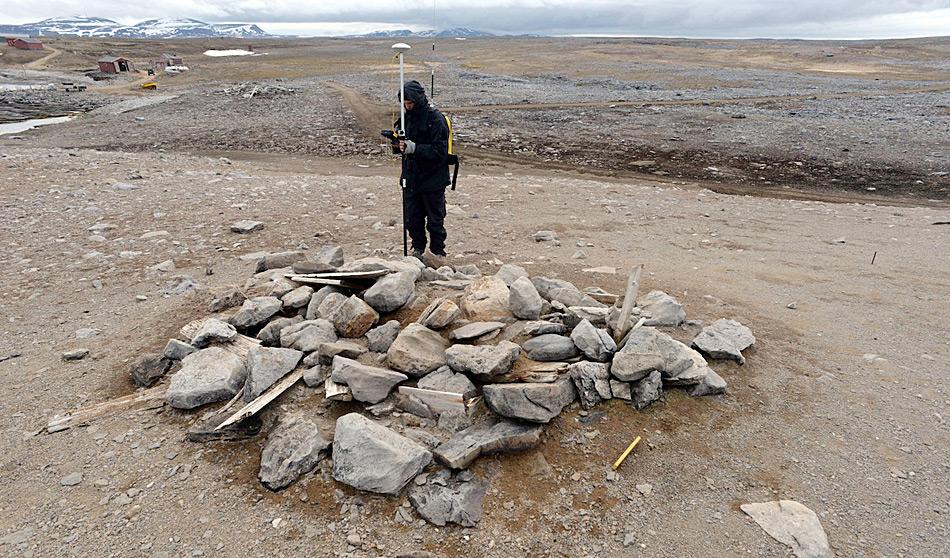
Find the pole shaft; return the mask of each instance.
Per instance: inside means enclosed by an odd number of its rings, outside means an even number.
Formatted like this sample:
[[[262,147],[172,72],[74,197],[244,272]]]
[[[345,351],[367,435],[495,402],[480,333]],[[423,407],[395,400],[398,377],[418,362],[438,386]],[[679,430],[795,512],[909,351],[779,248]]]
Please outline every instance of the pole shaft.
[[[400,122],[401,132],[405,133],[405,108],[404,101],[405,101],[404,94],[405,96],[404,87],[405,82],[404,75],[404,56],[402,52],[399,53],[400,75]]]

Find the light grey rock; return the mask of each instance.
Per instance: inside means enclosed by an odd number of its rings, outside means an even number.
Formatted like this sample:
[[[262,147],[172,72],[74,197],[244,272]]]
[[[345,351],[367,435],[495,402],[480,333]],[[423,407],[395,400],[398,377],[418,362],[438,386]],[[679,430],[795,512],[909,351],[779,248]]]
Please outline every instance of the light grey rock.
[[[327,273],[336,271],[336,267],[326,263],[309,260],[300,260],[293,263],[291,267],[294,273],[301,274]]]
[[[744,504],[739,507],[773,538],[790,547],[797,558],[833,558],[834,554],[830,547],[827,537],[816,514],[809,508],[795,501],[786,500]]]
[[[342,247],[335,245],[326,245],[321,247],[313,257],[313,261],[326,264],[338,268],[344,264],[344,252]]]
[[[267,254],[257,261],[256,266],[256,272],[261,272],[281,268],[290,268],[295,262],[306,259],[305,253],[299,251],[287,251],[283,252]]]
[[[165,287],[162,289],[162,293],[167,295],[180,296],[188,294],[202,289],[202,287],[191,275],[179,275],[174,277],[166,283]]]
[[[312,287],[304,285],[296,288],[287,293],[281,297],[281,300],[284,308],[293,310],[307,306],[314,292]]]
[[[682,343],[663,333],[657,333],[656,344],[664,359],[664,366],[660,369],[665,383],[675,386],[686,386],[701,383],[711,370],[702,356],[696,351]]]
[[[590,409],[604,400],[612,398],[607,365],[599,362],[579,362],[571,365],[569,369],[569,374],[575,385],[582,406],[586,409]]]
[[[312,352],[318,350],[321,344],[334,342],[338,340],[333,324],[326,320],[319,319],[305,321],[284,328],[280,334],[280,343],[282,347],[291,348],[305,352]]]
[[[433,453],[439,461],[454,469],[465,469],[480,456],[494,453],[523,451],[535,447],[539,444],[542,426],[503,419],[496,422],[474,425],[456,433],[447,441],[436,448]]]
[[[74,472],[69,474],[68,474],[60,479],[61,486],[67,486],[65,487],[75,486],[81,483],[83,479],[82,473],[78,472]]]
[[[447,364],[445,351],[449,343],[437,333],[419,324],[413,323],[401,331],[386,353],[391,367],[412,377],[419,377]]]
[[[533,338],[525,342],[522,346],[528,357],[532,360],[545,362],[550,361],[560,361],[572,359],[578,355],[578,350],[574,343],[569,337],[553,334],[545,334]]]
[[[482,276],[481,270],[474,264],[465,264],[456,267],[455,270],[456,274],[464,277],[465,278],[478,278]]]
[[[335,382],[347,385],[350,389],[354,399],[373,404],[378,403],[386,398],[395,386],[409,378],[405,374],[390,370],[363,365],[356,361],[336,355],[333,359],[331,379]]]
[[[303,378],[305,384],[309,387],[318,387],[324,385],[330,374],[330,367],[326,365],[315,364],[315,365],[309,367],[304,371]]]
[[[455,371],[469,374],[477,380],[482,381],[489,381],[496,376],[510,372],[514,363],[518,359],[522,348],[513,342],[503,341],[495,345],[484,345],[480,346],[464,345],[454,345],[445,350],[448,365]]]
[[[646,295],[640,298],[638,305],[644,315],[648,317],[644,324],[648,326],[679,326],[686,318],[686,314],[681,305],[671,296],[662,291],[655,290],[650,292]]]
[[[421,280],[426,282],[439,281],[446,281],[450,280],[450,276],[439,271],[431,268],[425,267],[422,272]]]
[[[340,340],[332,343],[325,343],[320,345],[316,353],[317,357],[317,363],[327,365],[332,364],[334,357],[339,356],[350,359],[356,359],[367,352],[366,348],[356,343],[349,341]],[[304,364],[308,364],[306,360]]]
[[[270,490],[279,490],[289,485],[301,476],[309,472],[327,455],[331,442],[325,439],[315,423],[298,416],[292,416],[281,420],[269,436],[262,452],[260,469],[258,476],[262,484]]]
[[[240,234],[246,234],[264,229],[264,223],[259,221],[249,220],[246,219],[237,221],[231,224],[230,229],[233,232]]]
[[[186,356],[181,362],[182,368],[172,376],[165,398],[172,407],[180,409],[191,409],[205,404],[231,399],[244,384],[247,373],[246,364],[240,357],[217,346],[212,346]]]
[[[339,336],[350,338],[357,338],[362,336],[378,322],[379,314],[369,305],[357,296],[352,294],[334,313],[329,319],[333,324]]]
[[[432,454],[421,445],[356,413],[351,413],[341,417],[337,420],[332,452],[333,458],[333,478],[360,490],[394,495],[399,493],[405,485],[431,463]]]
[[[607,306],[601,303],[572,286],[569,288],[555,288],[551,290],[549,299],[552,303],[557,302],[562,304],[566,307],[607,308]]]
[[[257,339],[259,339],[263,345],[270,346],[279,345],[281,332],[286,328],[300,323],[304,321],[302,317],[298,316],[288,318],[284,317],[274,318],[258,332]]]
[[[397,320],[391,320],[366,332],[366,337],[368,341],[368,350],[373,352],[382,353],[387,352],[400,332],[401,326]]]
[[[494,321],[512,317],[509,307],[509,290],[506,284],[500,279],[494,276],[487,276],[475,280],[466,288],[459,305],[465,318],[472,321]]]
[[[629,383],[610,379],[610,387],[612,395],[615,398],[627,401],[631,401],[632,397],[631,392],[631,387]]]
[[[485,402],[492,411],[501,416],[535,422],[546,423],[558,415],[564,407],[573,402],[577,395],[573,383],[569,377],[562,377],[553,383],[497,384],[484,385],[483,390]]]
[[[256,273],[245,282],[243,291],[248,297],[265,296],[273,296],[279,298],[299,285],[288,280],[284,275],[291,272],[291,267],[268,270]]]
[[[203,321],[196,332],[191,341],[191,345],[197,348],[203,348],[213,343],[224,343],[232,341],[237,335],[237,331],[234,326],[214,318],[210,318]]]
[[[448,366],[444,366],[436,370],[419,379],[417,387],[424,389],[470,395],[477,392],[475,385],[464,374],[456,373]]]
[[[631,393],[631,400],[633,405],[640,410],[659,400],[662,396],[662,387],[661,372],[654,370],[645,377],[632,384]]]
[[[509,284],[509,306],[512,313],[516,318],[531,320],[537,320],[540,315],[543,305],[543,299],[529,278],[525,276],[521,276]]]
[[[170,360],[181,360],[186,356],[198,350],[193,346],[177,339],[169,339],[163,351],[163,355]]]
[[[354,272],[373,271],[387,270],[393,273],[406,272],[412,275],[414,281],[418,280],[421,276],[422,272],[417,264],[406,261],[396,261],[386,260],[376,257],[366,257],[347,263],[339,268],[340,271]]]
[[[241,305],[246,299],[245,294],[239,290],[233,289],[228,291],[216,294],[213,298],[209,305],[210,312],[215,313]]]
[[[558,240],[557,234],[553,231],[547,230],[541,230],[534,233],[533,237],[536,242],[553,242]]]
[[[445,328],[455,321],[460,316],[461,311],[456,303],[445,298],[438,298],[430,303],[423,311],[417,320],[417,322],[431,329],[437,330]]]
[[[306,314],[305,316],[307,320],[313,320],[321,317],[325,318],[327,317],[318,315],[318,310],[326,297],[333,292],[343,296],[343,292],[338,288],[334,286],[325,286],[315,291],[313,294],[308,305]]]
[[[536,289],[543,298],[547,300],[552,300],[552,293],[557,289],[569,289],[578,290],[573,284],[567,281],[558,279],[554,279],[542,276],[530,278]]]
[[[714,371],[709,369],[701,382],[687,387],[687,393],[691,396],[696,397],[721,394],[726,392],[727,386],[727,382]]]
[[[466,527],[475,527],[482,515],[482,504],[488,486],[486,482],[475,480],[463,482],[456,478],[451,478],[447,475],[439,483],[431,482],[421,485],[412,485],[409,490],[409,500],[421,517],[433,524],[439,526],[444,526],[448,523],[454,523]]]
[[[378,279],[363,295],[363,299],[376,311],[382,313],[393,312],[401,308],[415,296],[415,279],[418,274],[413,274],[408,272],[390,273]]]
[[[626,342],[622,349],[614,355],[610,369],[611,374],[616,378],[625,382],[633,382],[645,377],[655,370],[662,370],[665,366],[665,360],[657,344],[657,339],[660,334],[655,328],[641,327],[630,332]]]
[[[536,336],[550,334],[563,335],[569,331],[567,327],[563,324],[545,321],[532,321],[527,324],[524,329],[524,334],[531,336]]]
[[[599,362],[606,362],[612,357],[616,350],[616,344],[607,331],[603,329],[596,329],[587,319],[583,319],[573,330],[570,337],[573,343],[588,359]]]
[[[140,387],[147,387],[153,384],[167,373],[172,367],[173,361],[165,357],[164,354],[152,354],[150,353],[140,356],[131,367],[130,373],[134,383]]]
[[[584,320],[588,321],[594,326],[598,328],[607,328],[607,322],[609,309],[605,307],[594,307],[570,306],[568,309],[568,317],[572,324],[577,324]]]
[[[90,351],[85,348],[78,348],[73,350],[65,351],[61,356],[62,360],[67,361],[76,361],[81,360],[85,358],[89,355]]]
[[[512,264],[503,264],[495,275],[497,277],[510,287],[519,278],[529,278],[528,272],[522,267]]]
[[[269,296],[252,298],[244,302],[241,308],[230,320],[231,324],[240,329],[244,330],[249,329],[264,323],[277,313],[282,308],[282,301],[278,298]]]
[[[483,336],[501,329],[506,325],[502,322],[490,321],[484,321],[482,322],[472,322],[455,329],[450,333],[449,338],[455,341],[466,341],[476,339]]]
[[[346,303],[349,297],[341,293],[331,292],[325,296],[317,308],[313,319],[325,319],[330,320],[342,305]],[[308,315],[309,313],[309,306],[308,308]]]
[[[414,428],[408,428],[403,431],[403,435],[410,439],[419,443],[431,451],[433,449],[439,446],[443,442],[439,438],[430,433],[420,429]],[[418,485],[420,477],[423,479],[427,475],[423,474],[416,477],[416,482]]]
[[[247,370],[248,370],[243,397],[246,402],[252,401],[278,380],[295,368],[303,356],[302,352],[298,350],[285,348],[272,348],[259,346],[251,348],[248,354]]]
[[[745,359],[740,352],[755,343],[755,338],[749,328],[734,320],[726,319],[720,319],[705,327],[692,341],[692,346],[710,358],[734,360],[740,364],[744,364]]]

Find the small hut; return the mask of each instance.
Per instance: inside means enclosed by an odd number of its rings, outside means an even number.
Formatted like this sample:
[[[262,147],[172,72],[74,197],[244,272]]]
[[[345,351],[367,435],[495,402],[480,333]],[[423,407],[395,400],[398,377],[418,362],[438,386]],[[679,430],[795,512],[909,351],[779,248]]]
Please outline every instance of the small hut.
[[[36,39],[26,38],[15,38],[12,44],[15,48],[26,50],[43,50],[44,46],[42,42]],[[8,43],[9,45],[9,38]]]
[[[131,72],[136,71],[131,61],[122,57],[107,56],[101,58],[97,61],[100,72],[114,74],[122,72]]]
[[[175,54],[164,53],[158,58],[152,61],[152,68],[155,70],[163,70],[169,66],[179,66],[183,65],[183,61],[181,57]]]

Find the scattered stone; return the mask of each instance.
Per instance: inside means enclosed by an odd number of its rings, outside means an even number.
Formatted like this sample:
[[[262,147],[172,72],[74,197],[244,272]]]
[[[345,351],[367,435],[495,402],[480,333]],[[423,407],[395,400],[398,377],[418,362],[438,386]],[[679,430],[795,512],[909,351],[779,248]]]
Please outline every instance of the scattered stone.
[[[562,335],[550,334],[543,334],[526,341],[522,346],[531,360],[540,361],[562,361],[572,359],[578,355],[578,350],[571,338]]]
[[[151,271],[155,271],[165,273],[175,271],[176,267],[173,260],[169,259],[148,268]]]
[[[196,332],[191,341],[191,345],[199,349],[203,348],[213,343],[224,343],[232,341],[238,334],[234,326],[214,318],[210,318],[203,321]]]
[[[727,359],[734,360],[740,364],[744,364],[745,359],[740,352],[755,343],[755,338],[749,328],[734,320],[726,319],[719,319],[703,329],[692,341],[692,346],[711,358],[716,359]]]
[[[608,369],[606,364],[591,362],[578,362],[570,366],[570,376],[574,383],[582,406],[586,409],[590,409],[604,400],[612,398]]]
[[[535,424],[529,424],[504,419],[488,424],[478,424],[456,433],[447,441],[436,448],[433,453],[439,461],[454,469],[465,469],[480,456],[496,453],[524,451],[538,445],[543,427]]]
[[[499,330],[505,326],[503,322],[486,321],[484,322],[473,322],[460,327],[452,331],[449,336],[451,340],[460,341],[466,341],[478,338]]]
[[[282,303],[279,298],[268,296],[256,297],[245,301],[242,305],[241,310],[236,313],[230,320],[231,324],[240,329],[244,330],[252,328],[265,322],[277,313],[282,308]]]
[[[326,455],[331,443],[322,436],[316,424],[301,417],[294,416],[282,420],[268,437],[261,456],[261,464],[258,476],[263,485],[271,490],[279,490],[289,485],[299,477],[311,471]]]
[[[559,414],[564,407],[574,401],[577,394],[570,377],[562,377],[553,383],[499,384],[484,385],[483,392],[485,401],[489,408],[497,414],[505,417],[514,418],[535,422],[546,423]]]
[[[361,337],[379,321],[379,314],[369,305],[357,296],[352,294],[334,313],[329,319],[333,324],[340,336],[350,338]]]
[[[536,277],[531,279],[539,294],[545,299],[549,301],[562,303],[566,307],[574,306],[589,307],[606,307],[605,305],[580,291],[577,287],[567,281],[556,279],[552,279],[545,277]]]
[[[497,277],[510,287],[520,277],[529,278],[528,272],[522,267],[511,264],[504,264],[495,275]]]
[[[639,300],[638,305],[643,313],[647,318],[643,325],[650,326],[667,326],[674,327],[680,325],[686,318],[686,313],[676,299],[662,291],[655,290],[650,292]]]
[[[331,379],[335,382],[345,384],[350,388],[353,398],[357,400],[373,404],[378,403],[386,398],[395,386],[409,378],[405,374],[390,370],[363,365],[356,361],[339,356],[333,357]]]
[[[309,387],[317,387],[321,385],[324,385],[329,376],[329,367],[322,365],[315,365],[305,369],[303,376],[304,383]]]
[[[630,383],[624,382],[620,382],[610,378],[609,383],[612,396],[615,398],[627,401],[631,401],[632,399]]]
[[[714,371],[709,369],[701,382],[687,387],[687,392],[690,396],[697,397],[720,394],[725,393],[727,386],[727,382]]]
[[[321,247],[313,258],[313,261],[329,265],[338,268],[344,264],[344,252],[342,247],[334,245],[326,245]]]
[[[832,558],[834,554],[831,549],[826,535],[816,514],[809,508],[795,501],[787,500],[744,504],[739,507],[773,538],[790,547],[797,558]]]
[[[601,328],[607,327],[609,309],[601,307],[592,307],[572,306],[568,308],[567,320],[571,325],[575,326],[584,320],[589,321],[594,327]]]
[[[454,345],[445,350],[448,365],[454,370],[472,375],[477,381],[490,381],[493,377],[510,372],[514,363],[518,359],[522,348],[513,342],[503,341],[496,345],[473,346],[469,345]]]
[[[295,368],[303,356],[302,352],[294,349],[261,347],[252,347],[249,352],[247,366],[248,370],[243,397],[246,402],[252,401],[278,380]]]
[[[584,319],[575,327],[571,334],[570,338],[573,343],[588,359],[599,362],[605,362],[609,360],[616,351],[616,344],[607,331],[603,329],[598,329],[593,326],[590,321]]]
[[[89,339],[98,336],[100,332],[98,329],[92,328],[81,328],[74,331],[76,339]]]
[[[456,373],[448,366],[444,366],[436,370],[419,379],[417,386],[422,389],[463,394],[463,396],[471,395],[477,392],[475,385],[464,374]]]
[[[333,324],[323,319],[306,320],[297,324],[286,327],[280,332],[280,346],[290,348],[305,352],[318,351],[320,344],[336,342],[338,338]]]
[[[283,306],[283,308],[291,310],[307,306],[314,292],[313,288],[309,286],[300,286],[282,296],[281,299]]]
[[[266,255],[257,261],[256,266],[256,272],[260,272],[282,268],[290,268],[296,262],[305,259],[305,254],[300,251],[284,251],[286,252],[272,253]]]
[[[438,298],[430,303],[420,315],[417,322],[431,329],[437,330],[445,328],[456,320],[462,312],[456,303],[446,298]]]
[[[509,307],[509,289],[503,281],[495,276],[489,276],[477,279],[466,288],[459,305],[464,316],[468,319],[474,321],[492,321],[512,317]]]
[[[82,473],[78,472],[74,472],[67,475],[60,479],[60,484],[63,486],[75,486],[81,483],[83,479]]]
[[[193,346],[177,339],[169,339],[163,351],[163,355],[168,359],[175,361],[181,360],[186,356],[198,350]]]
[[[537,320],[540,315],[543,304],[543,300],[536,288],[527,276],[520,276],[509,285],[509,306],[512,313],[515,317],[522,319]]]
[[[384,276],[377,280],[374,285],[365,291],[363,299],[378,312],[383,313],[393,312],[401,308],[415,296],[415,279],[417,275],[406,272],[398,272]]]
[[[272,346],[279,345],[281,332],[286,328],[300,323],[304,321],[303,317],[299,316],[295,316],[290,318],[282,317],[274,318],[258,332],[256,338],[259,339],[264,346]]]
[[[536,242],[552,242],[558,240],[557,234],[553,231],[547,230],[541,230],[534,233],[533,237]]]
[[[662,387],[661,372],[654,370],[645,377],[633,383],[631,390],[631,401],[636,409],[641,410],[653,403],[659,400],[662,396]]]
[[[420,515],[429,522],[438,526],[444,526],[448,523],[453,523],[468,527],[474,527],[480,519],[482,514],[482,503],[488,486],[485,482],[473,480],[465,482],[445,474],[442,484],[433,482],[422,485],[415,485],[410,487],[408,496],[410,501]]]
[[[634,485],[636,489],[642,496],[649,496],[652,494],[653,488],[651,484],[647,483],[642,483]]]
[[[432,454],[419,444],[367,419],[358,413],[351,413],[340,417],[337,421],[332,453],[333,457],[333,478],[361,490],[394,495],[399,493],[406,484],[423,470],[432,461]]]
[[[79,348],[64,352],[61,356],[63,361],[76,361],[81,360],[85,358],[89,355],[90,351],[85,348]]]
[[[396,320],[390,320],[384,324],[370,330],[365,334],[368,341],[368,350],[373,352],[382,353],[387,352],[399,334],[401,327],[400,323]]]
[[[240,357],[217,346],[212,346],[186,356],[182,361],[182,368],[172,376],[165,398],[172,407],[180,409],[190,409],[206,404],[226,400],[234,396],[244,383],[247,373],[245,363]]]
[[[240,220],[231,224],[230,229],[233,232],[240,234],[246,234],[264,229],[264,223],[259,221],[247,220]]]
[[[391,367],[412,377],[419,377],[447,364],[445,351],[449,343],[437,333],[419,324],[412,323],[400,332],[388,350],[387,355]]]
[[[130,373],[134,383],[140,387],[147,387],[152,385],[167,373],[172,367],[173,361],[165,357],[164,354],[153,354],[149,353],[141,356],[135,362],[130,369]]]

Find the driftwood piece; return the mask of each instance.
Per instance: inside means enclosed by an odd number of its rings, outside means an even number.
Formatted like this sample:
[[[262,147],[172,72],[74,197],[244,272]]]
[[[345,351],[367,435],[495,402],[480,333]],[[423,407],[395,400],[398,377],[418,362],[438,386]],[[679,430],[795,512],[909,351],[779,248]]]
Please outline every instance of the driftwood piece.
[[[352,290],[363,290],[367,285],[348,280],[329,278],[309,277],[298,275],[288,275],[287,277],[292,281],[296,283],[315,285],[334,286]]]
[[[560,374],[568,371],[569,364],[561,362],[543,362],[533,361],[522,357],[517,360],[510,372],[494,377],[490,380],[494,383],[551,383],[555,382]]]
[[[614,339],[617,343],[622,340],[630,330],[629,323],[632,311],[636,303],[636,299],[638,294],[640,277],[644,266],[641,264],[634,269],[629,276],[620,315],[618,319],[616,329],[614,332]]]
[[[289,373],[266,390],[259,396],[233,414],[214,429],[220,430],[225,428],[257,413],[284,392],[292,386],[303,377],[304,369],[300,368]]]
[[[246,359],[250,350],[255,347],[260,345],[260,340],[241,334],[237,334],[230,342],[217,344],[216,346],[228,351],[243,359]],[[193,339],[196,334],[204,322],[211,318],[201,318],[190,322],[181,327],[179,331],[181,335],[189,340]]]
[[[286,277],[321,278],[331,279],[352,280],[364,280],[375,279],[389,274],[390,270],[378,270],[354,272],[339,271],[319,273],[293,273],[285,274]]]
[[[166,385],[160,385],[124,396],[95,404],[75,411],[71,411],[52,417],[46,427],[39,432],[51,433],[66,430],[72,427],[87,424],[95,419],[133,408],[143,404],[163,399],[166,391]]]

